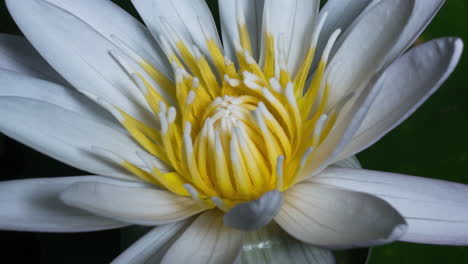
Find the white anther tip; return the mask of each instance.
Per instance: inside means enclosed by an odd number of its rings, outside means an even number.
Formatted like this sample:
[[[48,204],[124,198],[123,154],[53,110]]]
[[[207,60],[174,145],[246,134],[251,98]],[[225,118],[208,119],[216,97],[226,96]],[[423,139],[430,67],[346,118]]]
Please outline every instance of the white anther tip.
[[[241,53],[242,52],[242,48],[241,44],[237,41],[234,42],[234,47],[237,53]]]
[[[192,88],[198,88],[200,84],[200,80],[196,77],[194,77],[192,81]]]
[[[170,107],[168,111],[167,118],[167,119],[169,123],[173,123],[174,122],[176,118],[177,112],[175,108],[176,107]]]
[[[282,164],[284,162],[285,158],[285,156],[284,155],[280,155],[279,157],[278,155],[277,162],[278,164]]]
[[[190,134],[192,129],[192,125],[191,123],[187,121],[185,124],[184,129],[184,133],[189,134]]]
[[[228,66],[232,65],[233,63],[231,59],[227,56],[224,56],[225,65]]]

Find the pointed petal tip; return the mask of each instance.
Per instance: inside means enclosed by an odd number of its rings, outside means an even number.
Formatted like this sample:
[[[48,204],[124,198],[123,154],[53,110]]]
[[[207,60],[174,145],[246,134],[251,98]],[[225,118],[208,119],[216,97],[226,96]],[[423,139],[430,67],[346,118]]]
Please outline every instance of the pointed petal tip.
[[[405,220],[404,223],[395,226],[393,230],[387,238],[386,240],[388,241],[392,241],[399,240],[408,230],[408,225]]]
[[[224,222],[226,225],[239,230],[248,231],[257,229],[268,224],[278,213],[283,203],[283,195],[278,189],[265,194],[257,200],[239,204],[233,207],[224,217]]]
[[[450,41],[453,46],[453,51],[451,59],[451,66],[453,67],[453,71],[458,64],[461,58],[464,48],[464,42],[461,38],[457,37],[451,37],[447,40]]]
[[[464,48],[464,42],[461,38],[457,37],[455,37],[451,39],[455,40],[454,41],[455,50],[458,52],[456,52],[458,56],[459,57],[460,57],[462,52],[463,52]]]
[[[75,183],[73,184],[72,184],[60,192],[58,196],[59,200],[63,202],[65,205],[73,207],[70,191],[71,191],[75,188],[71,188],[79,185],[79,183]]]
[[[351,248],[369,247],[373,247],[387,244],[400,240],[400,238],[404,236],[406,233],[408,229],[408,225],[404,219],[403,218],[403,222],[394,226],[387,236],[382,238],[370,241],[366,241],[361,243],[357,243],[356,245],[352,245]],[[345,247],[348,248],[350,247]]]
[[[464,42],[462,38],[455,36],[451,36],[453,37],[443,37],[426,42],[427,43],[436,42],[441,43],[438,45],[442,45],[444,44],[448,45],[453,48],[452,58],[459,59],[460,56],[464,49]],[[425,44],[420,44],[423,45]]]

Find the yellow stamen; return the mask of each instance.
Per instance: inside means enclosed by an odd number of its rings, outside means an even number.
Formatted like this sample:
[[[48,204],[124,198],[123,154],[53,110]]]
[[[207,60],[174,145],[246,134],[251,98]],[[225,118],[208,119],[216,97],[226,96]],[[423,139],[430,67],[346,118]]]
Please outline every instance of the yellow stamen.
[[[287,67],[287,51],[283,49],[284,33],[277,38],[265,27],[261,64],[255,61],[249,34],[245,19],[239,9],[237,14],[239,38],[235,44],[238,66],[222,54],[222,50],[215,38],[201,25],[205,43],[204,54],[194,44],[180,38],[165,19],[160,20],[166,32],[160,36],[160,44],[174,70],[175,83],[129,48],[120,40],[115,40],[122,50],[141,65],[131,70],[119,53],[113,53],[120,63],[127,68],[155,116],[155,124],[151,126],[143,123],[111,104],[96,99],[114,114],[133,137],[148,153],[136,153],[147,167],[142,167],[125,160],[117,159],[118,163],[139,178],[162,187],[178,195],[191,196],[200,206],[211,208],[215,206],[224,212],[239,203],[253,200],[274,189],[285,191],[299,180],[305,164],[312,157],[335,125],[341,107],[329,107],[328,100],[330,88],[326,78],[328,57],[339,33],[334,32],[307,87],[309,73],[314,63],[319,29],[312,37],[312,42],[294,79]],[[321,29],[326,15],[316,27]]]

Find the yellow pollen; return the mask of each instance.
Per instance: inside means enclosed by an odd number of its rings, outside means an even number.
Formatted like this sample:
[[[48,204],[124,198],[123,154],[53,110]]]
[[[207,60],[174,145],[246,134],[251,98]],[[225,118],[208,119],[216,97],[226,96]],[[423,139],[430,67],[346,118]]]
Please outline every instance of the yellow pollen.
[[[238,20],[239,41],[236,45],[236,58],[226,58],[214,38],[203,30],[208,54],[204,54],[193,44],[185,42],[164,22],[170,37],[161,36],[161,42],[168,59],[173,66],[175,81],[161,72],[155,67],[132,51],[130,55],[140,65],[140,69],[126,69],[132,77],[153,113],[159,127],[147,125],[117,108],[113,111],[130,134],[157,162],[144,155],[140,155],[146,167],[142,168],[127,161],[120,162],[122,166],[141,179],[155,184],[179,195],[192,197],[202,206],[217,207],[225,211],[239,203],[254,200],[273,190],[285,191],[296,183],[304,165],[314,154],[314,150],[321,144],[333,127],[337,118],[337,113],[329,110],[327,104],[329,86],[326,82],[326,70],[329,51],[336,40],[337,34],[333,36],[324,55],[318,62],[314,74],[310,74],[315,57],[316,45],[319,32],[315,33],[311,46],[303,48],[308,50],[296,76],[287,71],[287,57],[282,47],[283,35],[276,39],[272,33],[265,29],[263,57],[261,64],[253,58],[248,29],[242,16]],[[121,65],[131,65],[124,62],[124,56],[119,56]],[[126,47],[119,39],[119,46]],[[237,65],[230,60],[236,59]]]

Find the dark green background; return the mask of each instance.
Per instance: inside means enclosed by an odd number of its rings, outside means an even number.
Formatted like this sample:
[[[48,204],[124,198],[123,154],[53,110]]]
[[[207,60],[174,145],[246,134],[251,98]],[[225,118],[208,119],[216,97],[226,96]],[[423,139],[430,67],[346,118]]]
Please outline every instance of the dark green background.
[[[462,60],[455,72],[441,89],[434,95],[409,119],[375,145],[358,155],[364,168],[429,177],[464,183],[468,183],[468,75],[468,53],[464,53]],[[0,232],[0,253],[4,261],[9,256],[14,257],[16,263],[27,261],[37,263],[39,258],[44,263],[105,263],[110,261],[120,252],[119,245],[120,231],[105,231],[80,234],[49,234],[6,232]],[[82,172],[64,165],[34,151],[14,141],[0,135],[0,167],[3,171],[0,180],[23,178],[80,175]],[[468,247],[458,247],[423,245],[404,243],[395,243],[390,245],[377,248],[373,250],[372,264],[399,263],[403,264],[468,263]],[[449,0],[421,38],[422,41],[445,36],[457,36],[468,40],[468,2],[464,0]],[[0,32],[20,34],[7,12],[3,0],[0,5]],[[132,13],[136,14],[128,0],[114,0]],[[215,10],[215,1],[208,0]]]

